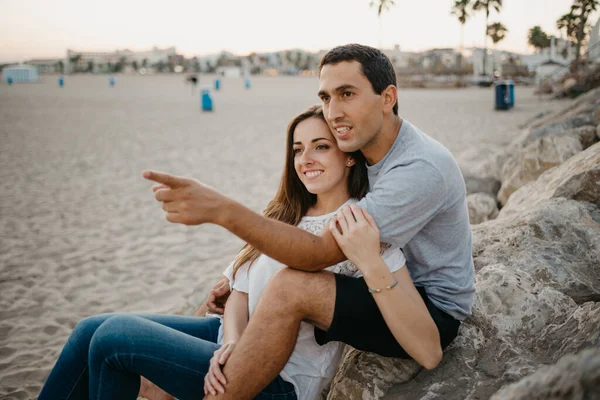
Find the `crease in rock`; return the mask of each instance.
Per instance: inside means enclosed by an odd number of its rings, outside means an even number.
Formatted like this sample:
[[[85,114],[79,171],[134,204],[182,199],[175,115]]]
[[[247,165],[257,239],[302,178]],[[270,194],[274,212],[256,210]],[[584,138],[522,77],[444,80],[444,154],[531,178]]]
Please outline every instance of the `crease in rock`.
[[[472,226],[473,242],[473,258],[476,272],[489,265],[503,264],[520,273],[526,273],[537,281],[572,298],[576,303],[581,304],[590,301],[600,301],[600,210],[592,204],[563,198],[555,198],[538,203],[535,208],[526,210],[509,218],[500,218]]]
[[[600,143],[596,143],[568,160],[564,163],[543,173],[536,181],[522,187],[511,195],[504,207],[500,211],[498,218],[506,218],[534,207],[542,201],[556,197],[572,198],[576,200],[589,202],[600,206]]]
[[[585,400],[600,399],[600,348],[586,349],[575,355],[568,355],[564,357],[555,365],[542,367],[534,373],[517,382],[503,388],[493,395],[490,400],[525,400],[580,399]]]

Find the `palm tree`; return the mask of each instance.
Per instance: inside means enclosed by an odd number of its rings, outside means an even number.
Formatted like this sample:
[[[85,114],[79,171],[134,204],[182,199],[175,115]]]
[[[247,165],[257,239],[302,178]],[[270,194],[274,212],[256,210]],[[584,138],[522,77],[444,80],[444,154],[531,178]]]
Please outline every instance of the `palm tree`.
[[[528,44],[536,49],[536,51],[542,50],[542,49],[550,47],[551,40],[547,33],[544,32],[540,26],[534,26],[529,30],[528,37]]]
[[[489,24],[487,28],[487,34],[492,40],[494,47],[501,41],[506,38],[507,28],[503,24],[499,22],[494,22],[496,23]],[[495,72],[494,59],[492,59],[492,71]]]
[[[468,11],[468,7],[471,1],[472,0],[455,0],[454,4],[451,11],[452,15],[456,16],[461,25],[461,30],[460,47],[461,55],[463,50],[464,34],[464,26],[469,16]]]
[[[578,22],[576,30],[576,57],[575,64],[579,65],[581,47],[585,40],[590,27],[588,23],[588,19],[591,13],[597,10],[599,4],[599,0],[575,0],[571,8],[571,12],[575,14],[578,18]]]
[[[486,29],[484,39],[483,69],[483,74],[486,75],[486,69],[487,47],[487,43],[488,31],[487,33],[488,21],[490,12],[490,8],[492,8],[499,12],[502,6],[502,0],[475,0],[473,7],[474,11],[484,10],[486,15]]]
[[[388,10],[393,6],[395,5],[394,0],[377,0],[379,1],[372,0],[370,3],[370,7],[372,7],[376,6],[377,10],[380,28],[379,39],[379,47],[381,50],[382,44],[382,25],[381,16],[383,12],[383,11]]]

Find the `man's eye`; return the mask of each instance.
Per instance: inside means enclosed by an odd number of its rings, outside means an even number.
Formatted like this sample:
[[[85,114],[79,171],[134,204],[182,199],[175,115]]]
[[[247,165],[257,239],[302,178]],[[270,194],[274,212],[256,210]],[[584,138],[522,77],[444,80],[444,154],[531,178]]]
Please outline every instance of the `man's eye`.
[[[329,96],[322,96],[321,99],[321,101],[325,103],[329,101]]]
[[[344,92],[342,96],[345,97],[350,97],[354,94],[351,92]]]

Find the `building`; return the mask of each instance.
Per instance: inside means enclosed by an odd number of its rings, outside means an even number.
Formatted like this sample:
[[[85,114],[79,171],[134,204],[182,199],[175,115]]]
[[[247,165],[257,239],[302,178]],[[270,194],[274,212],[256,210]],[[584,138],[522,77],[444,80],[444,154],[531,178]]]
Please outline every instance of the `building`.
[[[160,49],[155,46],[152,50],[139,52],[135,52],[127,49],[123,50],[117,50],[113,52],[86,52],[67,49],[66,65],[66,72],[89,72],[93,73],[118,72],[122,71],[127,65],[135,65],[136,68],[151,68],[155,66],[159,66],[161,70],[175,61],[181,60],[182,56],[177,55],[175,46],[164,49]]]
[[[11,81],[15,83],[32,83],[37,82],[39,77],[37,68],[33,66],[24,64],[17,64],[19,65],[14,65],[3,68],[2,73],[4,83],[5,82]]]

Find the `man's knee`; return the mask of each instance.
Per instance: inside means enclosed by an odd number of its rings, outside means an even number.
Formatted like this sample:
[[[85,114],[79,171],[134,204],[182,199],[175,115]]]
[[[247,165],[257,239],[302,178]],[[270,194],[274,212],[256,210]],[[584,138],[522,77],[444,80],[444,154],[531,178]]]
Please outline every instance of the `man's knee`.
[[[261,297],[261,302],[268,303],[270,308],[280,308],[282,312],[299,314],[298,315],[303,318],[315,311],[312,303],[320,296],[327,293],[335,294],[335,279],[331,273],[323,272],[309,272],[301,271],[290,268],[282,268],[275,273],[271,278]]]
[[[290,268],[283,268],[279,270],[272,276],[263,293],[261,301],[273,303],[271,306],[277,306],[288,309],[300,303],[303,296],[304,288],[300,283],[303,279],[303,274],[306,274],[306,272],[294,270]]]

